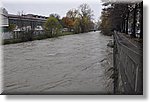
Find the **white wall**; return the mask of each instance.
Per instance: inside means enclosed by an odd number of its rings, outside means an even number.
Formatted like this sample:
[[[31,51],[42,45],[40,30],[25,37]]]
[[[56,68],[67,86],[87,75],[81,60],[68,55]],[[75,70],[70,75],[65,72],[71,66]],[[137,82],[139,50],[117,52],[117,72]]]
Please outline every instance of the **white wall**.
[[[1,32],[2,39],[12,39],[13,37],[12,33],[10,32]]]
[[[2,27],[4,26],[8,26],[9,25],[8,22],[8,16],[7,18],[8,13],[6,9],[5,8],[1,8],[1,11],[0,11],[2,22],[1,21],[2,25],[1,23]]]

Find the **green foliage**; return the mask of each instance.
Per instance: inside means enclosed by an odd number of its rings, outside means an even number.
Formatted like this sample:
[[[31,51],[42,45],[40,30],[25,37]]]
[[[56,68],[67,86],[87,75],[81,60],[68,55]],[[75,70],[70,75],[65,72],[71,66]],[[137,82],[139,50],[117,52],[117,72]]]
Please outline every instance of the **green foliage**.
[[[4,39],[2,43],[3,45],[8,44],[13,44],[22,42],[22,40],[20,39]]]
[[[4,45],[8,44],[12,44],[24,42],[35,40],[39,40],[46,39],[48,38],[47,34],[42,34],[35,36],[32,35],[34,34],[30,32],[26,33],[28,32],[21,32],[20,36],[21,35],[19,38],[13,39],[4,39],[2,43]],[[59,32],[57,36],[52,36],[55,37],[68,35],[71,35],[75,33],[72,32]]]
[[[39,35],[34,37],[33,39],[35,40],[39,40],[46,39],[47,38],[46,34],[41,34]]]
[[[102,13],[100,26],[101,32],[105,35],[111,35],[112,26],[111,25],[111,21],[108,15],[108,12],[103,11]]]
[[[74,33],[72,32],[64,32],[60,35],[62,36],[67,35],[70,35]]]
[[[46,22],[44,28],[45,26],[45,32],[47,35],[47,37],[52,37],[57,36],[57,35],[62,27],[63,26],[59,23],[58,19],[54,18],[56,17],[51,16],[51,18],[50,16]]]
[[[59,15],[55,13],[52,14],[51,13],[49,17],[53,17],[57,19],[58,21],[60,19],[60,15]]]
[[[9,24],[8,30],[11,31],[13,31],[15,29],[16,25],[14,24]]]
[[[76,18],[74,25],[74,33],[76,33],[76,34],[81,32],[80,22],[80,18]]]
[[[34,36],[33,35],[34,31],[32,30],[28,31],[22,31],[20,35],[20,39],[24,42],[27,41],[32,41]]]

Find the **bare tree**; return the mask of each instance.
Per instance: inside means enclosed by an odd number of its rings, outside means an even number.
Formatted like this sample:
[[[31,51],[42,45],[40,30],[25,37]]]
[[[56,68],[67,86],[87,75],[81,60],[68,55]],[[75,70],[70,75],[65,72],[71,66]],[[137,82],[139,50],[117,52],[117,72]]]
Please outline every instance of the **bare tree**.
[[[78,10],[76,9],[72,9],[70,10],[66,13],[66,17],[70,18],[74,21],[76,17],[77,19],[78,15]]]
[[[88,4],[82,4],[79,6],[78,13],[79,11],[79,16],[81,20],[80,19],[81,32],[83,33],[84,32],[88,32],[90,30],[90,26],[89,26],[92,20],[93,12],[89,6]]]

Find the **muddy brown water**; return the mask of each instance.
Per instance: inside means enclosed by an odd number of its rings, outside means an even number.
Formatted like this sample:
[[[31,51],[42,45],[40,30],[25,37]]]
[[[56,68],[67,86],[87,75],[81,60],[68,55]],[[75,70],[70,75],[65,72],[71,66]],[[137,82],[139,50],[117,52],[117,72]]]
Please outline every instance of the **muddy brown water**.
[[[107,44],[111,37],[105,36],[97,32],[91,32],[87,33],[64,36],[56,38],[52,38],[44,40],[38,40],[30,42],[6,45],[3,46],[3,54],[4,58],[3,71],[3,93],[8,94],[48,94],[83,94],[81,93],[88,94],[103,94],[112,93],[112,89],[108,88],[109,80],[106,74],[106,70],[111,66],[109,61],[107,57],[111,52],[107,46]]]

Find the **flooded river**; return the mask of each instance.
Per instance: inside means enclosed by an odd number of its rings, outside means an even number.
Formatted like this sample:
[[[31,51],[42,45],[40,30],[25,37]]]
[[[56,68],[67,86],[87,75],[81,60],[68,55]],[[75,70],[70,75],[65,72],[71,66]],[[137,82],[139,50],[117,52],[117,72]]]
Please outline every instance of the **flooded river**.
[[[109,58],[112,52],[110,48],[107,47],[107,44],[111,38],[103,35],[98,32],[91,32],[87,33],[73,35],[69,35],[56,38],[52,38],[44,40],[38,40],[30,42],[6,45],[3,46],[4,63],[3,67],[4,75],[3,85],[4,83],[4,91],[3,89],[4,94],[106,94],[112,92],[112,86],[106,73],[106,70],[111,67],[111,61]]]

